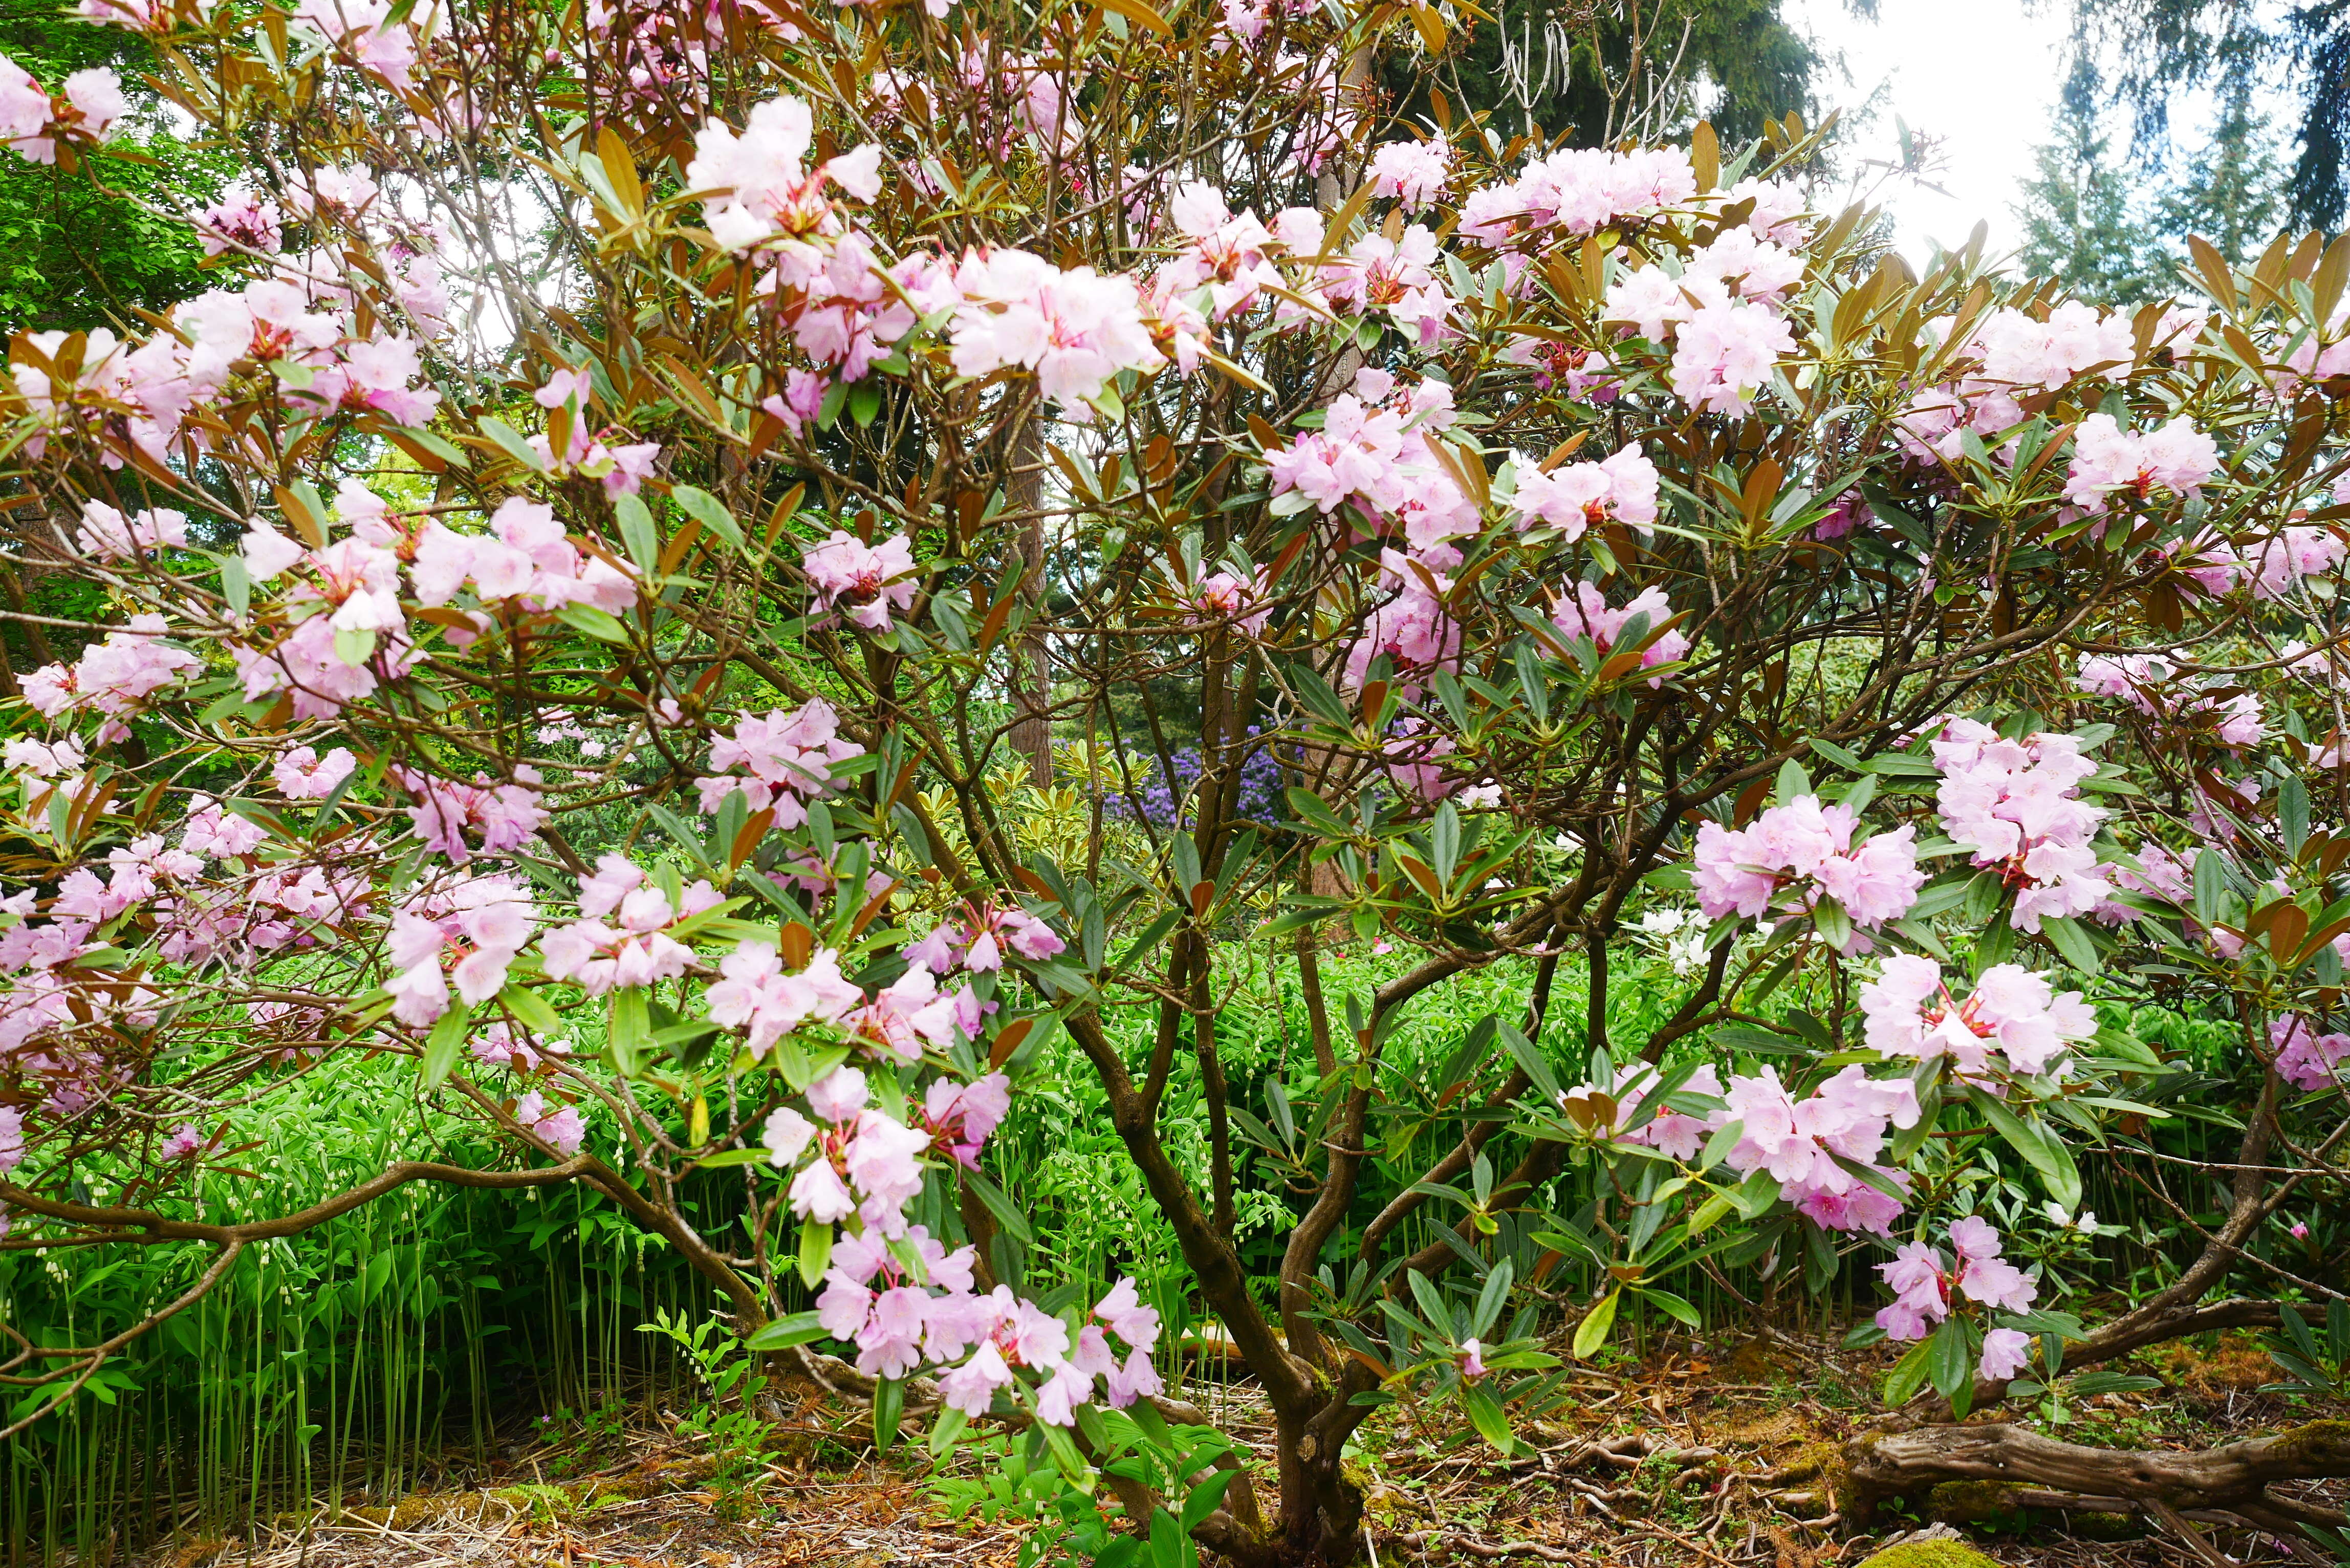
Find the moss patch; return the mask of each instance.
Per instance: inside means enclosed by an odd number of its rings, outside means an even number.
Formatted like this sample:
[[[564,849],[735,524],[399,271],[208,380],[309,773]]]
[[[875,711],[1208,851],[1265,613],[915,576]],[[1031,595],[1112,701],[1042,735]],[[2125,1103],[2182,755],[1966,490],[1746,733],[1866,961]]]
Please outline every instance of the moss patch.
[[[2003,1568],[1995,1559],[1961,1542],[1944,1539],[1899,1542],[1866,1558],[1858,1568]]]

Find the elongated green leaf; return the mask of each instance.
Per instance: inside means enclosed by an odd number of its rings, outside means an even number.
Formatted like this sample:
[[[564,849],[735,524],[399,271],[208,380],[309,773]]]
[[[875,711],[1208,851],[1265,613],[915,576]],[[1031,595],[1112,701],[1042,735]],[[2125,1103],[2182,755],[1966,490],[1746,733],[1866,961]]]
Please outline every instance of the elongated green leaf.
[[[2082,1192],[2081,1179],[2070,1150],[2059,1136],[2041,1123],[2021,1119],[2000,1099],[1980,1090],[1971,1090],[1969,1099],[2009,1144],[2039,1173],[2050,1194],[2068,1213],[2078,1210]]]
[[[642,1068],[644,1056],[651,1044],[650,1020],[643,989],[625,986],[613,992],[608,1012],[608,1039],[612,1064],[624,1077],[634,1078]]]
[[[545,463],[522,434],[504,421],[493,415],[484,415],[479,421],[481,431],[509,456],[534,472],[546,472]]]
[[[1026,1218],[992,1181],[975,1170],[965,1169],[961,1174],[962,1180],[978,1195],[1003,1231],[1023,1246],[1033,1244],[1034,1233]]]
[[[472,1008],[457,1002],[437,1022],[428,1037],[421,1065],[421,1085],[428,1089],[436,1087],[448,1077],[468,1036],[472,1019]]]
[[[502,990],[497,999],[499,1004],[527,1030],[543,1036],[554,1035],[563,1028],[561,1017],[538,992],[518,982],[511,982]]]
[[[1516,1440],[1506,1414],[1489,1391],[1480,1385],[1464,1384],[1461,1392],[1461,1403],[1479,1433],[1498,1451],[1506,1456],[1515,1451]]]
[[[677,485],[671,489],[671,498],[686,513],[738,551],[743,548],[745,541],[741,526],[723,504],[707,492],[690,485]]]
[[[1898,1408],[1906,1404],[1925,1386],[1929,1373],[1929,1341],[1920,1341],[1897,1364],[1888,1375],[1884,1388],[1884,1397],[1887,1407]]]
[[[831,1224],[810,1217],[803,1221],[797,1258],[798,1271],[805,1285],[811,1290],[820,1282],[828,1265],[836,1234]]]
[[[754,1351],[771,1351],[809,1343],[827,1336],[816,1312],[807,1310],[769,1322],[754,1332],[744,1343],[746,1348]]]
[[[1586,1359],[1607,1341],[1617,1315],[1621,1288],[1612,1291],[1587,1313],[1577,1327],[1572,1345],[1572,1353],[1576,1359]]]

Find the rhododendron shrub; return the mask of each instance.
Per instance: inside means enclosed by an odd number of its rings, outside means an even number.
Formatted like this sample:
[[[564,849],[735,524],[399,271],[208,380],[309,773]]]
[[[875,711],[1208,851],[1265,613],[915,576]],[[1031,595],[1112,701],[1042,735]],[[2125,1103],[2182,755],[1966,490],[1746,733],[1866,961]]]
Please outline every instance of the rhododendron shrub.
[[[207,1259],[191,1301],[244,1249],[413,1181],[595,1188],[710,1279],[753,1349],[870,1408],[876,1443],[1004,1423],[1142,1530],[1170,1500],[1113,1457],[1201,1421],[1159,1385],[1160,1309],[1122,1277],[1022,1293],[1023,1205],[989,1178],[989,1145],[1042,1060],[1082,1069],[1181,1253],[1183,1309],[1217,1320],[1274,1413],[1272,1454],[1181,1517],[1235,1562],[1345,1562],[1363,1539],[1348,1437],[1399,1397],[1453,1404],[1497,1447],[1558,1387],[1544,1303],[1571,1298],[1565,1352],[1588,1357],[1632,1317],[1699,1324],[1685,1280],[1707,1271],[1766,1305],[1850,1278],[1884,1291],[1868,1334],[1908,1345],[1885,1390],[1909,1423],[2017,1398],[2168,1335],[2276,1320],[2265,1228],[2344,1148],[2345,740],[2334,705],[2350,431],[2338,369],[2350,249],[2282,245],[2248,279],[2203,256],[2204,298],[2120,314],[1947,254],[1914,269],[1820,182],[1815,138],[1588,151],[1513,139],[1431,96],[1429,125],[1387,119],[1365,64],[1429,41],[1392,8],[857,6],[616,4],[549,12],[91,8],[166,43],[161,89],[247,169],[192,225],[215,285],[139,332],[20,336],[4,400],[13,551],[97,589],[106,615],[15,682],[0,932],[0,1189],[17,1250],[170,1239]],[[2084,1235],[2082,1157],[2142,1149],[2182,1076],[2126,1020],[2152,994],[2231,1025],[2238,1054],[2202,1085],[2244,1128],[2227,1213],[2139,1304],[2098,1321],[2054,1308],[2042,1217]],[[505,1163],[460,1169],[420,1146],[336,1204],[229,1220],[182,1199],[283,1085],[333,1062],[389,1075],[504,1137]],[[9,80],[13,154],[102,171],[116,100],[107,82]],[[1525,978],[1524,1008],[1479,1023],[1432,1081],[1388,1051],[1413,1008],[1478,970]],[[1104,807],[1163,789],[1165,808],[1097,810],[1082,854],[1047,853],[991,780],[1050,774],[1079,753]],[[1269,961],[1300,1011],[1274,1077],[1226,1075],[1219,1011]],[[1667,929],[1690,942],[1657,1028],[1613,1032],[1611,953]],[[1915,1434],[1854,1460],[1846,1509],[1972,1470]],[[16,1357],[2,1376],[70,1390],[149,1321]],[[1287,1218],[1272,1291],[1241,1265],[1243,1202]],[[1394,958],[1376,989],[1341,995],[1322,958],[1339,940]],[[725,1186],[745,1222],[706,1236],[691,1196]],[[103,1202],[73,1172],[101,1154],[137,1171]],[[1367,1168],[1403,1150],[1416,1177],[1375,1199]],[[1176,1075],[1200,1084],[1205,1132],[1170,1116]]]

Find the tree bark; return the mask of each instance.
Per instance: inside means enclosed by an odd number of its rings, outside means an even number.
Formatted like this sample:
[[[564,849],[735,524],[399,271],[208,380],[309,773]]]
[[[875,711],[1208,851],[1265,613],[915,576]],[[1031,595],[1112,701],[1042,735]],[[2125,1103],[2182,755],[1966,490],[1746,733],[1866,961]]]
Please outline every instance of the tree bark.
[[[1865,1523],[1881,1501],[1953,1481],[1985,1481],[2121,1500],[2133,1508],[2154,1511],[2157,1505],[2177,1511],[2278,1506],[2266,1489],[2276,1481],[2350,1477],[2350,1421],[2328,1420],[2202,1451],[2115,1450],[2061,1442],[2008,1423],[1929,1427],[1858,1437],[1845,1449],[1846,1483],[1836,1501],[1849,1522]]]

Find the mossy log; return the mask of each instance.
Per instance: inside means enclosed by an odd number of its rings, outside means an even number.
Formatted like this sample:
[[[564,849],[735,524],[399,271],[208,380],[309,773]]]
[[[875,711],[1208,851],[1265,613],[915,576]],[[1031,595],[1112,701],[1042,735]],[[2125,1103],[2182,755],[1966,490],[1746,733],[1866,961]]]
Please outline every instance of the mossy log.
[[[1925,1495],[1951,1483],[1976,1482],[2022,1490],[2033,1506],[2130,1510],[2162,1514],[2219,1510],[2258,1521],[2263,1517],[2339,1519],[2339,1515],[2270,1494],[2275,1482],[2350,1477],[2350,1421],[2326,1419],[2271,1436],[2200,1450],[2116,1450],[2065,1443],[2011,1424],[1931,1426],[1864,1435],[1847,1445],[1839,1478],[1846,1517],[1856,1523],[1867,1519],[1877,1501],[1898,1495]]]

